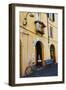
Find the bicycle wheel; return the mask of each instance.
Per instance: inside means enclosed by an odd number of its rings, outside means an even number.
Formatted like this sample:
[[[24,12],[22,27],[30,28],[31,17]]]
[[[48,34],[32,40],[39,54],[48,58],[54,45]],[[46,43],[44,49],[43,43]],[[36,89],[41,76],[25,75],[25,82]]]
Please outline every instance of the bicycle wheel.
[[[26,68],[25,73],[26,76],[30,75],[32,72],[32,67],[30,66]]]

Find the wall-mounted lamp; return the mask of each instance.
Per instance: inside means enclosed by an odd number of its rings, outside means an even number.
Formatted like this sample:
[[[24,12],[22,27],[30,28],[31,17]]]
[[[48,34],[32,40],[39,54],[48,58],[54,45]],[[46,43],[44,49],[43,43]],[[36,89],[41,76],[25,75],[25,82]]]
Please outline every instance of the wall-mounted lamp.
[[[36,26],[36,32],[39,32],[42,36],[44,33],[44,29],[46,26],[43,22],[38,20],[39,21],[36,21],[34,22]]]
[[[23,25],[27,25],[27,18],[29,14],[30,17],[34,17],[34,16],[31,12],[27,12],[23,22]]]

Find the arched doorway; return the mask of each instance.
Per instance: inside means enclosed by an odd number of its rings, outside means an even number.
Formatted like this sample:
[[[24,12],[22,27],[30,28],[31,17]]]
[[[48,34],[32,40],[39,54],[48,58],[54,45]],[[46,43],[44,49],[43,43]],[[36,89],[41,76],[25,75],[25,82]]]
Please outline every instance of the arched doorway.
[[[43,48],[42,50],[43,46],[41,42],[42,41],[37,41],[36,45],[35,49],[36,47],[36,65],[38,66],[42,66],[42,62],[43,56],[42,57],[43,53]]]
[[[52,58],[54,62],[56,62],[55,55],[55,48],[53,44],[50,46],[50,54],[51,60]]]

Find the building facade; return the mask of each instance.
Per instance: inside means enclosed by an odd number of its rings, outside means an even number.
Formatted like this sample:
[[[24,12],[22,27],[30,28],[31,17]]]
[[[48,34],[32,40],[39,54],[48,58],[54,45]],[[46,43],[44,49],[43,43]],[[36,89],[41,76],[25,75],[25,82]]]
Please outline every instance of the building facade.
[[[29,65],[29,61],[30,62],[34,63],[34,65],[39,66],[37,65],[44,66],[45,64],[45,60],[50,60],[51,58],[54,62],[55,63],[59,62],[57,61],[58,59],[58,28],[57,21],[58,15],[55,13],[48,13],[34,12],[30,13],[32,12],[20,12],[19,16],[19,20],[20,34],[20,76],[24,76],[25,74],[25,70],[28,65]]]

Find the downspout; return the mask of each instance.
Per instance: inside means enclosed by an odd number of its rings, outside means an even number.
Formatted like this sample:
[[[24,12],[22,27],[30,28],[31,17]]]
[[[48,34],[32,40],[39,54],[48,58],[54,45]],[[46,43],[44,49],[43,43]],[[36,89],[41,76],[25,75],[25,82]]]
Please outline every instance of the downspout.
[[[50,41],[49,40],[49,28],[48,17],[48,12],[47,15],[47,26],[48,38],[48,45]]]

